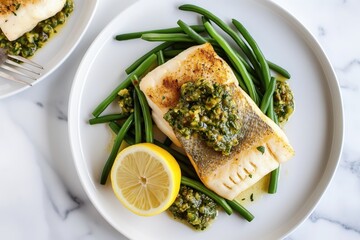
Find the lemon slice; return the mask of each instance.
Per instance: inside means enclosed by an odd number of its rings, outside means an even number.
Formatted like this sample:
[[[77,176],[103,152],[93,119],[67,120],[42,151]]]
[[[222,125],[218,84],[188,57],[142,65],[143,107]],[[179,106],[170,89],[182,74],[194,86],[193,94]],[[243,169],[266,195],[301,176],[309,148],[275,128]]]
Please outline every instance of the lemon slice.
[[[174,201],[179,191],[181,178],[181,173],[179,165],[172,155],[165,150],[151,143],[140,143],[128,147],[121,151],[117,156],[111,171],[111,179],[113,191],[121,203],[127,208],[134,213],[143,216],[152,216],[160,213],[166,210]]]

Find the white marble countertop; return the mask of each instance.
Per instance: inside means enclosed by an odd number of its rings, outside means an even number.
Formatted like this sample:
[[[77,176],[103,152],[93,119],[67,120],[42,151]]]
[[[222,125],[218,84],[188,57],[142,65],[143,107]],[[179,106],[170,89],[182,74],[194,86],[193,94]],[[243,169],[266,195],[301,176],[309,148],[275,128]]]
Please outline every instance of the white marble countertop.
[[[0,239],[126,239],[104,220],[92,205],[82,188],[75,170],[70,149],[67,128],[67,119],[68,99],[72,81],[78,65],[85,51],[96,36],[109,21],[132,2],[131,0],[122,1],[109,0],[100,2],[94,19],[83,40],[67,61],[45,81],[23,92],[0,101],[0,193]],[[329,0],[325,1],[299,0],[274,0],[289,11],[303,23],[316,37],[329,57],[338,77],[344,102],[345,116],[345,139],[343,152],[339,167],[329,188],[314,211],[306,221],[286,238],[287,240],[308,239],[360,239],[360,151],[359,144],[360,128],[356,127],[360,119],[360,112],[356,106],[360,100],[359,83],[360,67],[360,33],[358,25],[360,21],[360,1],[352,0]]]

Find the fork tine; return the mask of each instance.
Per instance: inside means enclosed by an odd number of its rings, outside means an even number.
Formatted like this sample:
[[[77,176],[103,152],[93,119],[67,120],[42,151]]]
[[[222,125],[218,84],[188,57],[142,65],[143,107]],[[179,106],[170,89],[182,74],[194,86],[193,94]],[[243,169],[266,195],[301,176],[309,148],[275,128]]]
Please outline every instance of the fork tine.
[[[12,68],[8,66],[3,64],[3,65],[0,66],[0,68],[7,70],[25,77],[29,78],[33,80],[35,80],[37,79],[24,73],[19,71],[14,68]]]
[[[32,84],[22,80],[16,78],[10,75],[0,71],[0,76],[6,79],[17,82],[23,84],[30,86],[32,86]]]
[[[30,68],[21,64],[15,62],[9,59],[8,58],[5,62],[9,64],[17,67],[28,71],[35,74],[40,75],[40,73],[36,72]]]
[[[41,69],[42,69],[44,68],[40,65],[26,58],[20,56],[12,55],[8,55],[8,57],[12,57],[10,58],[15,59],[31,65],[35,67],[37,67]]]

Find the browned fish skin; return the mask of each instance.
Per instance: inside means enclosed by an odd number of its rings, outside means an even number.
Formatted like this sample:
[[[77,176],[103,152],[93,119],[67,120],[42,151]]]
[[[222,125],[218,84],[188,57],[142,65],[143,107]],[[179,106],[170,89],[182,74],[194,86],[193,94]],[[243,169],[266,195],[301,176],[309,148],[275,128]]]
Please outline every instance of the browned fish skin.
[[[260,146],[263,139],[272,134],[273,130],[254,112],[245,98],[240,92],[238,86],[233,86],[231,89],[239,111],[239,119],[241,126],[241,131],[238,137],[239,144],[233,147],[231,154],[225,157],[221,152],[216,151],[212,148],[207,146],[205,142],[194,136],[189,139],[175,132],[176,136],[181,143],[184,149],[193,160],[200,178],[207,176],[214,172],[218,167],[223,165],[228,162],[233,162],[237,155],[248,150],[254,146]]]

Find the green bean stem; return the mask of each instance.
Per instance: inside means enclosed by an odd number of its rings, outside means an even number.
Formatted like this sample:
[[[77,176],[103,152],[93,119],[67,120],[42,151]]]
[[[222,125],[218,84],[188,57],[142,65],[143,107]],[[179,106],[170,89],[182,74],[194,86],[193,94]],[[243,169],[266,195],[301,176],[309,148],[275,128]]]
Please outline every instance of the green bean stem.
[[[209,34],[213,37],[224,50],[231,60],[235,67],[237,71],[241,74],[250,96],[257,105],[259,104],[259,99],[253,82],[243,63],[240,60],[235,52],[222,36],[216,32],[216,31],[213,27],[208,21],[204,25]]]
[[[181,183],[185,185],[193,188],[203,193],[211,198],[221,206],[225,211],[228,215],[231,215],[233,212],[232,208],[229,205],[226,201],[226,200],[207,188],[201,183],[195,180],[182,176],[181,179]]]
[[[121,113],[119,114],[110,114],[98,117],[93,118],[89,120],[89,124],[92,125],[101,123],[105,123],[110,122],[116,120],[120,120],[125,118],[129,116],[129,114]]]
[[[134,75],[134,77],[132,80],[134,86],[137,94],[142,111],[144,121],[145,129],[145,141],[148,142],[152,143],[153,141],[153,130],[151,114],[150,113],[150,109],[145,96],[143,92],[141,91],[139,87],[139,83],[138,79],[136,75]]]
[[[176,27],[172,28],[158,29],[143,31],[129,33],[121,34],[115,36],[115,39],[119,41],[126,40],[134,39],[139,38],[144,34],[151,33],[181,33],[184,31],[179,27]],[[203,32],[204,30],[204,29],[203,25],[193,25],[189,27],[196,32]]]
[[[107,107],[109,105],[115,100],[120,90],[125,88],[131,85],[131,83],[133,75],[141,76],[149,70],[156,60],[157,56],[154,54],[150,54],[147,58],[142,61],[131,74],[127,76],[127,78],[118,85],[95,109],[92,113],[95,117],[98,117]]]
[[[231,200],[226,200],[228,204],[229,204],[231,208],[237,212],[242,216],[249,222],[251,222],[254,218],[254,216],[244,207],[237,201],[235,200],[229,201]]]
[[[117,135],[114,141],[114,143],[110,154],[105,164],[101,175],[100,182],[103,186],[106,183],[107,179],[112,167],[120,147],[123,140],[127,131],[128,131],[132,123],[134,118],[134,114],[131,114],[122,126]]]

